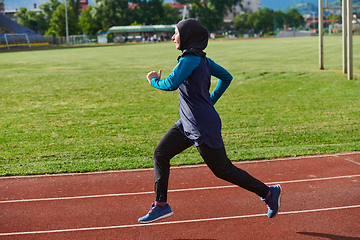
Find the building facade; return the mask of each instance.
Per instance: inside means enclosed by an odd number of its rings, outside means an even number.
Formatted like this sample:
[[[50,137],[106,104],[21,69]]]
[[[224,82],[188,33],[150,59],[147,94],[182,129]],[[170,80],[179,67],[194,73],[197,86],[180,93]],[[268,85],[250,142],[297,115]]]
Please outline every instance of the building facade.
[[[254,13],[261,9],[261,0],[244,0],[243,3],[243,8],[244,12]]]
[[[230,13],[224,18],[224,22],[230,23],[232,22],[234,17],[238,14],[249,13],[254,13],[259,10],[261,9],[261,0],[245,0],[242,2],[243,6],[242,8],[240,5],[240,4],[233,6],[232,12],[228,12]]]
[[[0,0],[0,14],[4,14],[5,7],[4,6],[4,0]]]

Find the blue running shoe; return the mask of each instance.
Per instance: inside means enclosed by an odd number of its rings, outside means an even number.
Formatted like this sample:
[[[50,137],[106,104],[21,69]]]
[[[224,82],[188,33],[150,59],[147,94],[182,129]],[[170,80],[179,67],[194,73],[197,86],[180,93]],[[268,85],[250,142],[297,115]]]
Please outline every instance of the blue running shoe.
[[[156,221],[164,218],[169,217],[173,214],[173,212],[170,207],[169,204],[167,204],[163,207],[162,208],[156,207],[154,203],[153,202],[150,210],[147,215],[144,216],[138,219],[139,223],[148,223]]]
[[[265,202],[266,206],[268,207],[268,211],[267,215],[270,219],[271,218],[275,217],[279,210],[280,206],[280,201],[282,190],[279,184],[274,186],[270,186],[269,189],[271,191],[271,195],[270,198],[261,198],[261,200]]]

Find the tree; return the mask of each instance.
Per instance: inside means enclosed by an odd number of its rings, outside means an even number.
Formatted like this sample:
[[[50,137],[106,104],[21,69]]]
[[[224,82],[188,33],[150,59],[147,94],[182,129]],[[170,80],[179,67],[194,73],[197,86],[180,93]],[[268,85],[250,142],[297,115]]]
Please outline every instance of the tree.
[[[45,19],[45,15],[41,12],[37,14],[36,12],[32,11],[28,11],[26,8],[20,7],[19,12],[15,13],[15,16],[18,17],[18,23],[38,33],[43,34],[44,34],[48,27],[48,26]]]
[[[304,21],[303,17],[298,13],[296,9],[292,9],[284,13],[280,10],[275,11],[275,12],[271,9],[267,8],[263,8],[252,14],[249,13],[245,14],[238,14],[234,19],[234,28],[240,31],[253,29],[256,32],[262,32],[260,31],[267,32],[276,31],[276,29],[282,29],[284,25],[288,25],[294,27],[299,27]]]
[[[133,0],[132,2],[137,5],[134,18],[137,22],[143,23],[147,25],[152,24],[163,24],[164,22],[163,17],[164,13],[163,2],[162,0]]]
[[[287,11],[285,15],[286,19],[286,24],[287,24],[292,27],[296,28],[303,24],[304,23],[304,19],[302,15],[295,9],[291,9]]]
[[[162,0],[134,0],[130,1],[122,0],[95,0],[97,4],[93,8],[95,15],[92,17],[102,22],[101,23],[102,29],[106,30],[113,26],[120,26],[129,25],[135,22],[137,23],[149,25],[162,24],[171,24],[175,23],[180,19],[179,14],[175,8],[171,8],[170,4],[164,4]]]
[[[75,15],[76,16],[78,17],[79,16],[80,4],[80,0],[67,0],[68,2],[68,6],[70,6],[72,8]]]
[[[65,5],[66,4],[62,3],[56,9],[51,18],[50,23],[51,30],[58,36],[64,36],[66,35],[65,14]],[[78,23],[78,20],[70,6],[69,5],[67,10],[68,20],[68,25],[69,35],[74,35],[79,34],[80,31]]]
[[[171,7],[170,4],[166,3],[163,3],[164,14],[161,19],[162,19],[162,22],[159,23],[166,24],[175,24],[179,21],[180,21],[182,17],[180,15],[178,11],[178,9]]]
[[[46,29],[45,34],[45,36],[51,36],[56,35],[54,31],[50,28],[50,21],[52,17],[53,13],[60,4],[61,3],[57,0],[48,0],[50,1],[40,5],[39,8],[42,9],[45,15],[45,25],[44,29]]]
[[[333,13],[330,13],[327,17],[328,20],[339,20],[336,22],[341,24],[342,23],[342,19],[341,15],[337,15]],[[331,23],[334,24],[334,23],[335,22]]]
[[[125,0],[95,0],[97,4],[94,7],[95,14],[97,19],[101,20],[102,29],[108,29],[113,26],[129,25],[132,21],[133,20],[131,16],[133,10],[129,8],[129,1]]]
[[[91,6],[90,5],[87,9],[81,12],[81,16],[79,18],[79,25],[82,29],[85,35],[93,35],[97,33],[98,31],[102,29],[101,20],[99,20],[98,16],[95,15],[94,8]]]
[[[248,25],[248,21],[247,20],[250,14],[251,13],[245,13],[243,14],[238,14],[234,17],[233,22],[233,28],[238,31],[243,32],[244,32],[251,29],[252,28],[252,24],[251,26]]]
[[[223,19],[226,14],[230,11],[232,11],[232,6],[242,2],[242,0],[239,1],[233,0],[178,0],[179,3],[184,4],[191,4],[191,8],[189,12],[191,18],[195,18],[206,27],[207,27],[209,31],[215,31],[219,29],[223,24]]]
[[[278,10],[274,12],[274,31],[276,31],[278,29],[282,29],[286,21],[286,17],[285,13],[280,10]]]
[[[223,13],[219,11],[217,11],[216,7],[212,3],[208,2],[210,3],[200,4],[194,4],[190,10],[189,13],[190,13],[190,17],[198,19],[200,23],[201,23],[206,27],[207,27],[210,32],[218,30],[222,25],[223,23]]]
[[[87,9],[81,12],[81,15],[79,19],[79,25],[82,29],[85,35],[88,35],[90,31],[90,29],[93,23],[93,19],[91,13],[89,12],[93,9],[92,8],[90,5]]]
[[[42,4],[38,7],[43,10],[45,14],[47,21],[50,22],[53,13],[60,4],[61,3],[57,0],[48,0],[50,1],[43,4]]]
[[[260,32],[261,31],[266,32],[273,31],[273,21],[274,15],[273,10],[270,9],[266,7],[267,8],[263,8],[254,13],[254,18],[253,25],[256,32]]]

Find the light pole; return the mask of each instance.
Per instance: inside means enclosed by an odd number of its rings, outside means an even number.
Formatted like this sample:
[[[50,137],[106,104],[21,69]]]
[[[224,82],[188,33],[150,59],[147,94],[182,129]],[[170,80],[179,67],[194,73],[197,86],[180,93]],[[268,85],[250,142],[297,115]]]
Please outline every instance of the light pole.
[[[342,0],[342,34],[343,52],[343,72],[344,74],[347,73],[347,4],[346,0]]]
[[[318,5],[319,10],[318,15],[318,22],[319,40],[319,67],[321,70],[324,69],[323,58],[323,0],[319,0]]]
[[[353,11],[352,0],[347,0],[346,6],[347,8],[347,66],[348,72],[347,70],[348,80],[352,80],[353,78],[353,41],[352,43],[353,37],[352,29],[353,25],[352,26]]]
[[[67,0],[65,0],[65,16],[66,32],[66,42],[68,46],[69,44],[69,39],[68,24],[68,20],[67,5]]]

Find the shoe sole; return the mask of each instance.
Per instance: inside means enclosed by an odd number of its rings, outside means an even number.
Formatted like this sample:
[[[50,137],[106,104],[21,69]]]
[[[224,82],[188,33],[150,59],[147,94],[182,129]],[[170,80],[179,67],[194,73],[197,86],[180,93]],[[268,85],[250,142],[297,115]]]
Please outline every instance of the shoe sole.
[[[274,218],[279,212],[280,208],[280,202],[281,198],[282,190],[281,186],[278,184],[279,185],[275,185],[279,187],[279,191],[278,204],[278,210],[276,214],[272,217],[270,218]]]
[[[149,223],[163,219],[169,217],[173,215],[173,212],[170,212],[170,213],[163,215],[155,219],[148,221],[139,221],[139,223]]]

